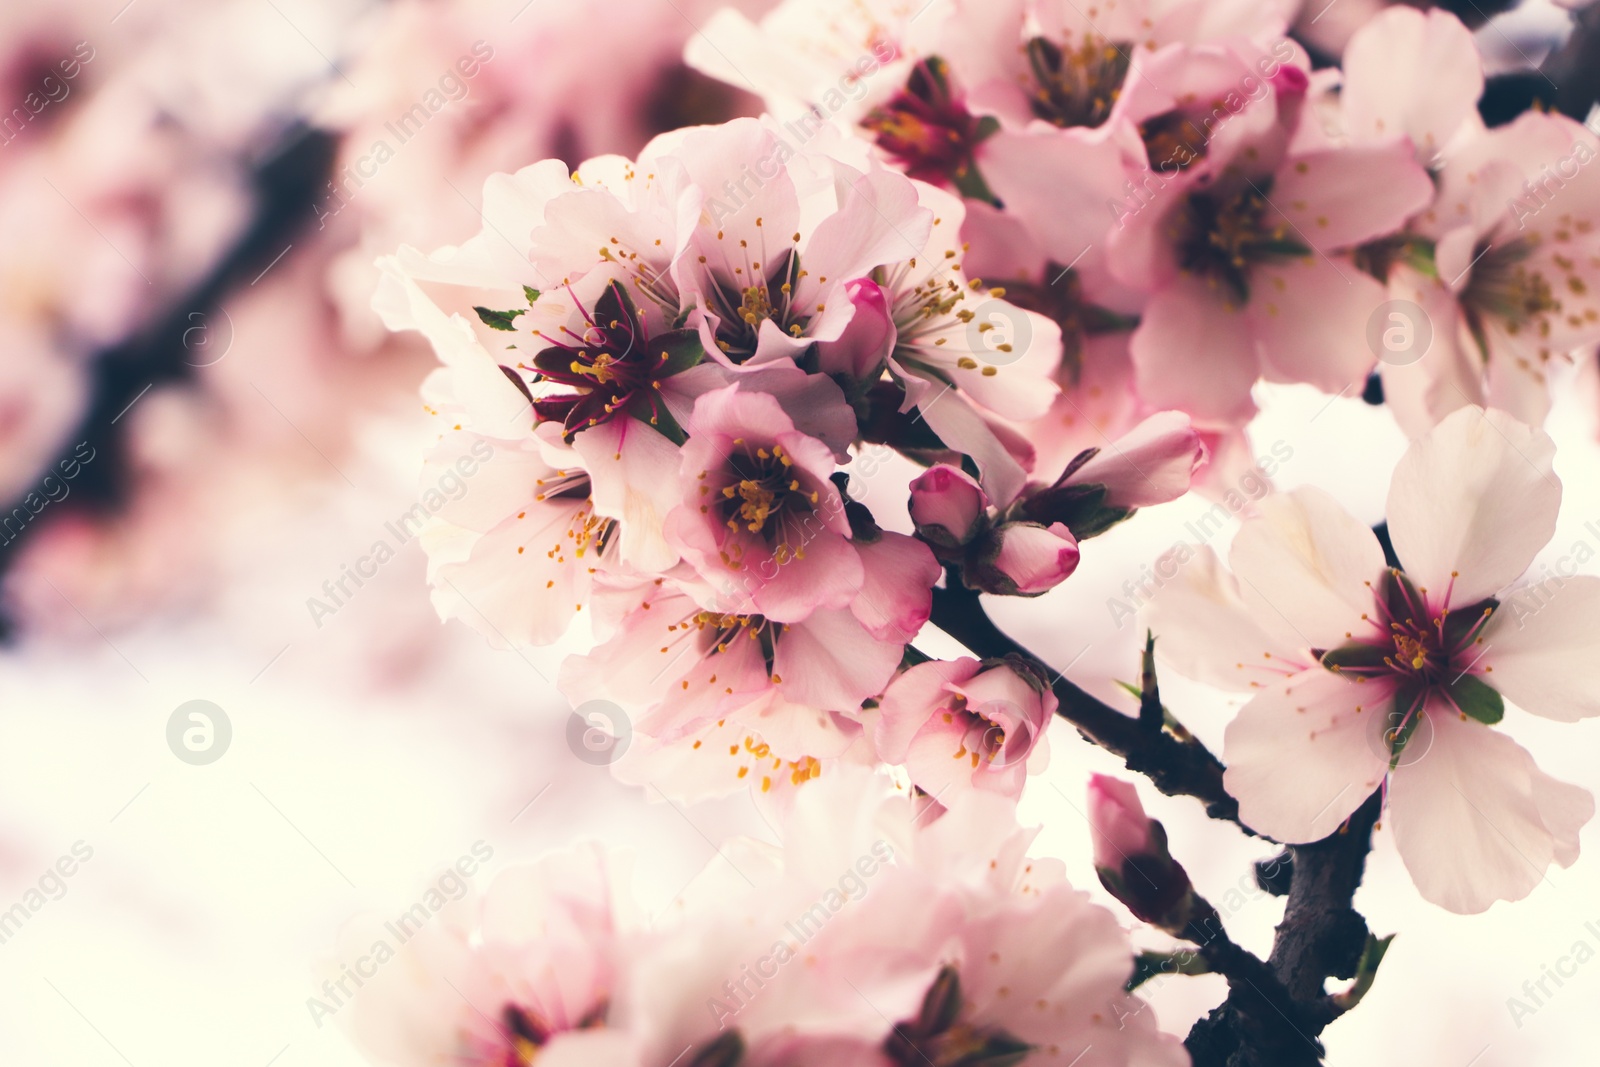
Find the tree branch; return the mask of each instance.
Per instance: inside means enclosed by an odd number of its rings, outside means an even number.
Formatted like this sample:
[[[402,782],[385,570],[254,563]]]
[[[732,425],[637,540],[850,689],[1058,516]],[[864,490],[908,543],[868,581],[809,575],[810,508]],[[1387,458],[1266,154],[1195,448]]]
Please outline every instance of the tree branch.
[[[1195,1067],[1312,1067],[1323,1062],[1318,1036],[1347,1009],[1322,989],[1328,978],[1355,978],[1368,937],[1366,921],[1352,908],[1352,898],[1363,877],[1371,835],[1381,809],[1381,790],[1367,799],[1336,833],[1319,842],[1290,847],[1292,874],[1286,907],[1266,966],[1291,1000],[1288,1006],[1273,1003],[1259,990],[1229,976],[1230,992],[1225,1002],[1193,1026],[1185,1043]]]
[[[1246,833],[1253,833],[1238,823],[1237,803],[1222,786],[1223,765],[1204,745],[1194,740],[1180,741],[1165,731],[1146,729],[1139,719],[1125,714],[1084,691],[1059,674],[1051,684],[1059,704],[1058,715],[1074,724],[1088,740],[1123,758],[1128,769],[1146,776],[1165,794],[1196,797],[1205,804],[1208,816],[1237,823]],[[1016,653],[1042,665],[1046,662],[999,629],[988,616],[977,594],[956,581],[934,590],[931,622],[981,658],[997,658]]]

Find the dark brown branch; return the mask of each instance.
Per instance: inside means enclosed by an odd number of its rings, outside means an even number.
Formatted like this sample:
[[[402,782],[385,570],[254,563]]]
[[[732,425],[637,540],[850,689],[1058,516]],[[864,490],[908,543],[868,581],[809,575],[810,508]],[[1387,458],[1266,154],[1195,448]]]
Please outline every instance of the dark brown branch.
[[[1375,793],[1331,836],[1319,842],[1291,847],[1292,876],[1283,920],[1279,923],[1267,968],[1290,999],[1289,1005],[1273,1003],[1248,981],[1229,976],[1229,998],[1192,1028],[1185,1043],[1196,1067],[1312,1067],[1323,1062],[1319,1034],[1345,1010],[1323,991],[1328,978],[1354,978],[1369,933],[1365,921],[1352,907],[1353,894],[1361,882],[1372,833],[1381,809],[1381,793]]]
[[[1051,684],[1059,703],[1058,714],[1075,725],[1087,739],[1124,759],[1127,769],[1147,776],[1164,794],[1192,796],[1204,802],[1209,816],[1238,824],[1237,802],[1222,788],[1223,764],[1199,741],[1181,741],[1164,731],[1147,729],[1140,721],[1102,702],[1059,675]],[[980,657],[996,658],[1015,653],[1042,665],[1046,663],[995,626],[984,610],[977,594],[952,581],[947,588],[934,589],[932,623]]]

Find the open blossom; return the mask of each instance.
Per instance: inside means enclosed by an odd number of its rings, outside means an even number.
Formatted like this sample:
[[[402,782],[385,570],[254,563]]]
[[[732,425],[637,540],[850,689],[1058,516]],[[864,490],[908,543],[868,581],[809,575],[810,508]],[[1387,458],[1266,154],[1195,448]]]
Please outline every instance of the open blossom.
[[[1297,138],[1305,119],[1308,78],[1300,66],[1283,66],[1265,93],[1207,136],[1193,120],[1181,116],[1153,162],[1159,181],[1147,205],[1134,205],[1110,239],[1107,262],[1118,279],[1150,295],[1131,343],[1139,394],[1158,406],[1178,408],[1212,424],[1244,421],[1255,411],[1250,390],[1257,378],[1308,383],[1334,393],[1362,380],[1375,361],[1365,337],[1371,312],[1385,301],[1383,286],[1356,266],[1355,248],[1394,233],[1431,201],[1434,187],[1405,139],[1341,148],[1322,147]],[[1233,73],[1207,74],[1228,84],[1249,74],[1244,56]]]
[[[559,685],[575,706],[592,699],[612,700],[633,717],[637,751],[624,755],[617,774],[628,779],[644,777],[670,795],[696,799],[749,788],[761,793],[803,785],[853,748],[861,731],[853,717],[865,700],[883,691],[901,661],[905,648],[928,617],[938,566],[925,546],[904,535],[877,530],[871,542],[854,545],[870,577],[845,607],[813,609],[799,622],[778,622],[758,613],[718,610],[726,595],[680,567],[676,576],[598,590],[597,609],[612,635],[587,654],[568,658],[561,671]]]
[[[830,480],[835,460],[825,444],[798,431],[773,396],[742,392],[731,386],[701,396],[689,421],[690,434],[681,456],[682,503],[667,517],[668,535],[708,581],[728,584],[730,610],[755,611],[776,622],[799,622],[817,608],[845,608],[860,591],[866,572],[852,541],[842,496]],[[736,584],[741,577],[751,579],[742,591]]]
[[[1471,35],[1452,14],[1396,8],[1380,15],[1356,34],[1350,44],[1342,115],[1353,141],[1371,141],[1376,130],[1405,129],[1417,144],[1419,157],[1438,168],[1438,191],[1430,207],[1415,218],[1404,235],[1375,250],[1374,259],[1387,267],[1389,296],[1406,303],[1386,320],[1379,340],[1387,354],[1380,365],[1387,401],[1404,429],[1417,436],[1455,409],[1470,405],[1497,407],[1530,424],[1541,423],[1550,407],[1550,370],[1600,340],[1600,269],[1600,179],[1589,165],[1600,153],[1600,139],[1581,124],[1558,114],[1529,111],[1507,125],[1487,130],[1471,105],[1483,91],[1481,60]],[[1427,79],[1415,83],[1398,75],[1400,58],[1424,52],[1431,57]]]
[[[626,867],[595,845],[545,858],[539,865],[502,872],[481,897],[466,896],[468,886],[453,869],[439,879],[439,913],[420,923],[412,912],[389,924],[357,919],[344,931],[331,972],[358,970],[365,978],[348,1004],[338,994],[347,977],[329,983],[307,1004],[318,1023],[337,1012],[359,1046],[385,1067],[429,1067],[445,1061],[475,1067],[510,1067],[530,1063],[591,1063],[620,1043],[602,1029],[624,965],[622,938],[632,933],[631,902],[624,896]],[[480,842],[476,857],[486,861],[494,852]]]
[[[703,1067],[814,1067],[838,1063],[891,1067],[925,1062],[948,1063],[979,1051],[1021,1065],[1072,1060],[1094,1067],[1174,1067],[1188,1061],[1177,1039],[1159,1032],[1152,1007],[1122,990],[1133,965],[1132,947],[1113,916],[1066,882],[1059,862],[1027,856],[1032,831],[1018,827],[1012,805],[1001,797],[953,797],[947,811],[907,796],[864,767],[810,788],[782,817],[779,846],[735,840],[727,846],[739,869],[714,861],[645,932],[632,924],[596,921],[623,909],[615,898],[574,925],[547,924],[580,940],[559,945],[581,962],[600,956],[611,962],[609,997],[577,1027],[567,1020],[505,1062],[603,1063],[611,1067],[649,1067],[681,1059]],[[517,928],[484,925],[480,956],[537,966],[550,957],[532,922]],[[458,1022],[466,1008],[459,999],[446,1006],[414,1001],[412,1010]],[[552,877],[547,861],[518,879],[544,883]],[[420,967],[424,981],[434,977],[424,961],[412,957],[390,965]],[[562,983],[575,995],[587,987],[577,975]],[[487,1016],[502,996],[477,999]],[[448,1053],[436,1040],[418,1052]]]
[[[984,663],[964,657],[951,661],[934,661],[914,666],[897,677],[886,689],[875,717],[874,739],[878,755],[887,762],[905,765],[913,783],[931,795],[946,796],[946,790],[982,789],[1019,797],[1029,771],[1040,771],[1047,756],[1045,732],[1056,711],[1057,699],[1042,678],[1007,663]]]
[[[1553,532],[1562,492],[1551,470],[1552,440],[1495,410],[1458,409],[1411,447],[1396,470],[1389,494],[1388,522],[1400,569],[1387,568],[1376,537],[1319,490],[1306,488],[1260,502],[1260,516],[1246,520],[1231,548],[1229,576],[1208,549],[1156,598],[1152,620],[1161,650],[1186,674],[1253,694],[1226,731],[1225,780],[1246,825],[1282,841],[1301,842],[1325,838],[1384,782],[1396,844],[1422,895],[1452,911],[1477,913],[1498,899],[1519,899],[1532,890],[1552,862],[1567,867],[1578,855],[1578,831],[1594,813],[1590,794],[1542,774],[1527,752],[1497,728],[1507,703],[1560,722],[1600,715],[1587,641],[1600,619],[1600,579],[1576,577],[1531,610],[1507,593]]]

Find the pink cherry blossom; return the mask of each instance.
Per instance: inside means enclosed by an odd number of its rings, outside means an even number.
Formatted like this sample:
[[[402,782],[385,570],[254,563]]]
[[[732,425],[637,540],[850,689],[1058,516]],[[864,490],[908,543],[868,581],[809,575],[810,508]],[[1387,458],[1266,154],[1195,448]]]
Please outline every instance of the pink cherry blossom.
[[[1057,700],[1042,678],[1020,673],[1013,665],[987,664],[965,657],[956,660],[922,663],[900,674],[886,689],[875,717],[874,739],[879,757],[891,763],[905,765],[913,783],[928,793],[943,797],[947,790],[981,789],[1019,797],[1029,772],[1041,770],[1047,754],[1044,735],[1056,709]]]
[[[688,422],[689,439],[681,451],[680,504],[666,519],[667,536],[706,580],[724,591],[727,611],[757,612],[777,622],[798,622],[817,609],[844,609],[860,591],[866,575],[852,538],[842,496],[828,478],[835,466],[831,451],[821,442],[798,431],[774,398],[765,394],[743,392],[731,386],[700,397]]]
[[[1151,822],[1145,812],[1134,787],[1128,782],[1094,773],[1089,782],[1089,820],[1094,832],[1094,862],[1097,867],[1119,870],[1125,858],[1151,853],[1153,847]]]
[[[1542,774],[1526,751],[1497,729],[1505,703],[1563,722],[1600,714],[1578,634],[1600,617],[1600,581],[1576,577],[1532,610],[1513,585],[1552,533],[1562,491],[1550,469],[1551,439],[1495,410],[1459,408],[1410,448],[1394,474],[1389,497],[1389,527],[1403,570],[1387,568],[1377,539],[1320,490],[1305,488],[1261,501],[1261,515],[1244,522],[1230,553],[1233,575],[1220,570],[1208,548],[1159,594],[1151,616],[1162,653],[1187,674],[1253,694],[1226,731],[1226,782],[1247,825],[1280,840],[1299,842],[1324,838],[1384,782],[1397,847],[1424,898],[1467,914],[1530,893],[1552,861],[1566,867],[1577,857],[1577,831],[1594,814],[1590,794]]]
[[[910,484],[909,512],[921,536],[940,543],[963,544],[971,539],[986,511],[988,500],[977,482],[958,468],[945,464],[934,465]]]
[[[997,550],[991,565],[1000,577],[1000,585],[1021,595],[1036,595],[1044,593],[1069,577],[1077,567],[1080,557],[1078,542],[1068,527],[1058,521],[1047,526],[1028,522],[1010,522],[996,528]]]
[[[1305,382],[1334,393],[1362,380],[1375,360],[1365,338],[1370,314],[1384,301],[1383,286],[1358,268],[1353,253],[1357,246],[1395,233],[1433,198],[1433,186],[1404,139],[1344,148],[1300,147],[1294,140],[1305,117],[1307,79],[1299,66],[1283,66],[1258,101],[1251,101],[1207,138],[1193,119],[1177,111],[1157,152],[1153,189],[1140,200],[1130,200],[1108,248],[1108,261],[1117,278],[1150,294],[1131,347],[1140,395],[1154,405],[1181,409],[1209,423],[1240,422],[1255,411],[1249,390],[1257,378]],[[1248,53],[1203,74],[1226,85],[1252,76]]]

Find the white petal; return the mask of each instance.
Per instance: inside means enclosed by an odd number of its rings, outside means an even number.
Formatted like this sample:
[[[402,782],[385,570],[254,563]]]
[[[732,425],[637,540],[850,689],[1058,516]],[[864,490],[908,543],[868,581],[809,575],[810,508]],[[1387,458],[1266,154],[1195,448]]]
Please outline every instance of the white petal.
[[[1585,575],[1564,579],[1556,575],[1523,590],[1503,602],[1483,634],[1482,664],[1488,669],[1482,679],[1523,710],[1559,721],[1574,721],[1600,714],[1600,656],[1595,656],[1595,640],[1600,631],[1600,578]]]
[[[1383,735],[1386,705],[1377,686],[1352,682],[1318,666],[1264,689],[1242,708],[1225,732],[1225,788],[1239,800],[1240,819],[1254,830],[1287,843],[1305,843],[1329,836],[1380,785],[1389,765]]]
[[[1543,431],[1525,426],[1502,412],[1470,407],[1451,412],[1429,435],[1413,443],[1395,469],[1388,498],[1389,528],[1396,552],[1409,577],[1436,596],[1442,596],[1454,572],[1458,572],[1451,601],[1455,606],[1472,603],[1499,592],[1522,574],[1554,532],[1562,490],[1551,469],[1555,445]]]
[[[1288,632],[1286,627],[1269,628],[1262,624],[1279,620],[1262,618],[1241,598],[1235,577],[1223,569],[1215,552],[1207,545],[1195,550],[1186,544],[1162,556],[1154,566],[1158,580],[1173,575],[1160,588],[1140,621],[1157,636],[1157,653],[1183,675],[1226,689],[1244,692],[1312,666],[1310,652],[1299,647],[1291,632],[1286,640],[1277,631]]]
[[[1309,648],[1333,648],[1345,643],[1350,632],[1362,626],[1362,615],[1374,609],[1373,585],[1381,576],[1385,563],[1382,550],[1371,530],[1348,514],[1326,491],[1306,486],[1290,493],[1265,497],[1258,505],[1258,515],[1244,521],[1230,551],[1230,562],[1240,582],[1240,595],[1265,622],[1280,618]]]
[[[1429,710],[1433,741],[1425,754],[1395,770],[1389,794],[1396,845],[1423,898],[1462,915],[1482,912],[1496,900],[1520,900],[1539,885],[1552,861],[1566,865],[1576,858],[1578,829],[1593,816],[1593,800],[1588,792],[1545,776],[1525,750],[1500,731],[1446,710]]]

